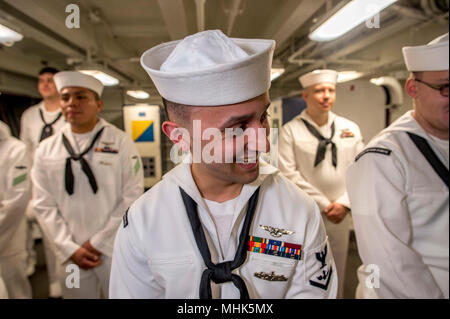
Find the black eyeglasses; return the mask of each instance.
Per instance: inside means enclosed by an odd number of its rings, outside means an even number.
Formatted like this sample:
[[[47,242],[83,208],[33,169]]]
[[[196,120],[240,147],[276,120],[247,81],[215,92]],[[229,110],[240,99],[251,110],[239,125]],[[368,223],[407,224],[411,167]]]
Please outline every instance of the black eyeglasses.
[[[433,89],[440,91],[440,94],[445,97],[449,97],[449,83],[443,85],[437,86],[435,86],[419,79],[415,79],[413,80],[424,84]]]

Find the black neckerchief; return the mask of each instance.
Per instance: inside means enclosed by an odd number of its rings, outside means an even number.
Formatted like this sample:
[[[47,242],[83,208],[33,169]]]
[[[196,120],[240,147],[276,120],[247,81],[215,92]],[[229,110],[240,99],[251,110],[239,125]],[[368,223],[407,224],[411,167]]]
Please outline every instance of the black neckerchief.
[[[441,161],[432,149],[426,139],[413,133],[407,132],[407,133],[419,150],[427,160],[434,170],[446,185],[449,189],[449,171]]]
[[[200,285],[200,299],[212,299],[211,287],[210,282],[211,280],[218,284],[232,281],[239,290],[241,299],[249,299],[248,290],[242,278],[232,273],[233,270],[241,266],[244,262],[246,258],[248,249],[248,238],[249,232],[258,201],[259,187],[254,193],[249,200],[244,223],[239,236],[239,244],[233,261],[229,261],[215,264],[211,261],[211,255],[203,229],[198,214],[197,207],[197,203],[180,187],[181,194],[198,248],[202,256],[204,262],[208,268],[203,272]]]
[[[316,137],[320,141],[317,148],[314,166],[315,167],[321,163],[325,159],[326,148],[328,144],[332,144],[332,162],[334,167],[337,167],[337,148],[335,144],[332,140],[334,136],[335,132],[335,125],[334,120],[331,126],[332,133],[330,138],[326,138],[321,135],[307,120],[302,119],[306,127],[312,135]]]
[[[39,112],[42,122],[44,123],[44,127],[42,129],[40,138],[39,142],[40,142],[50,136],[53,135],[53,130],[52,125],[54,124],[61,118],[62,114],[60,111],[57,116],[52,122],[48,123],[46,123],[45,119],[44,119],[42,110],[39,107]]]
[[[67,151],[71,155],[66,159],[65,174],[65,187],[68,194],[72,195],[74,191],[74,178],[71,166],[71,160],[80,161],[81,166],[83,171],[88,178],[90,184],[94,195],[98,189],[95,177],[87,161],[82,157],[89,152],[95,143],[101,135],[104,129],[103,126],[97,133],[91,143],[83,152],[78,155],[75,153],[70,143],[64,134],[62,134],[63,143]]]

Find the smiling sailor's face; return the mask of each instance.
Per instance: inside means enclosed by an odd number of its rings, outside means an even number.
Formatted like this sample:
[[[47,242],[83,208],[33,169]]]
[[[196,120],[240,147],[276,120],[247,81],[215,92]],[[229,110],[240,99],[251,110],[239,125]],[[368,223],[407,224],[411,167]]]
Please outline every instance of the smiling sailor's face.
[[[270,132],[267,110],[270,105],[270,100],[267,92],[257,97],[247,101],[231,105],[214,107],[193,107],[190,113],[192,121],[201,120],[201,142],[202,160],[200,164],[203,170],[213,177],[226,182],[244,184],[253,182],[259,176],[259,164],[258,157],[259,153],[270,151],[270,145],[267,137]],[[193,124],[189,129],[191,137],[191,153],[195,156],[194,138],[198,138],[195,133]],[[221,135],[217,136],[206,134],[211,127]],[[219,159],[211,163],[205,161],[208,155],[212,158]],[[227,132],[235,129],[234,133],[227,136]]]

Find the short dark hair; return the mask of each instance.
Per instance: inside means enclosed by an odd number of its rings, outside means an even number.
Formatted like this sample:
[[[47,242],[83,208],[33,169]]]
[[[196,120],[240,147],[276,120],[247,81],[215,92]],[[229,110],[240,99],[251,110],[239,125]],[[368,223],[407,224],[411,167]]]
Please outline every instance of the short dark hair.
[[[173,102],[165,99],[166,98],[162,98],[166,117],[167,120],[181,123],[185,123],[190,119],[189,106],[187,105],[182,104]]]
[[[414,78],[416,78],[420,80],[421,78],[422,80],[423,74],[422,70],[421,72],[412,72]]]
[[[101,98],[97,92],[90,90],[94,93],[94,97],[96,101],[102,100],[101,99]]]
[[[51,67],[46,67],[42,68],[39,72],[38,75],[43,75],[41,74],[48,73],[55,74],[59,72],[60,71],[55,68]]]

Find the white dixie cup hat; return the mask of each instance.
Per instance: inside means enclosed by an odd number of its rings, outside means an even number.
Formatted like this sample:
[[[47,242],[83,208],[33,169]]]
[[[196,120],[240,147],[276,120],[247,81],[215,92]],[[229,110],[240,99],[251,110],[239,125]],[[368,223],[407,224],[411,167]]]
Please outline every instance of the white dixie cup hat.
[[[304,89],[308,87],[316,84],[327,83],[336,84],[337,82],[338,76],[338,72],[334,70],[324,69],[322,70],[315,70],[299,77],[299,80]]]
[[[154,47],[144,52],[141,58],[141,64],[153,81],[161,96],[170,101],[186,105],[201,106],[214,106],[234,104],[249,100],[262,94],[270,89],[270,72],[275,45],[275,41],[262,39],[247,39],[229,38],[219,30],[208,30],[187,37],[182,40],[165,43]]]
[[[66,87],[80,87],[89,89],[97,93],[100,98],[104,87],[101,81],[92,76],[76,71],[62,71],[55,74],[53,78],[57,89],[60,94],[61,90]]]
[[[402,49],[405,62],[407,69],[411,72],[434,71],[442,71],[449,70],[449,33],[447,33],[435,39],[426,45],[405,47]]]

